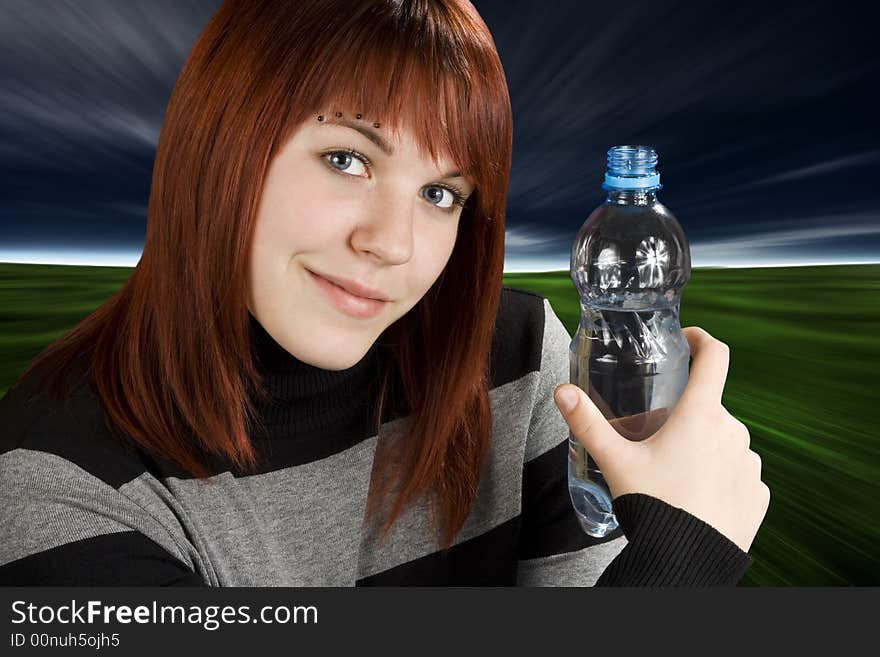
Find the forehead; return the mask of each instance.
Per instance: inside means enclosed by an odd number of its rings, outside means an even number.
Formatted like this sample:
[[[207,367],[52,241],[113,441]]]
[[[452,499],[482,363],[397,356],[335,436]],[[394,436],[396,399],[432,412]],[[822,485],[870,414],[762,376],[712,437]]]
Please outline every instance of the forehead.
[[[342,128],[355,131],[370,141],[387,156],[392,157],[404,151],[415,150],[420,158],[430,158],[431,144],[420,142],[410,124],[402,119],[395,126],[362,112],[337,110],[322,112],[316,115],[311,123],[315,126],[335,126],[335,130]],[[454,159],[438,134],[433,146],[436,156],[434,163],[442,168],[455,167]]]

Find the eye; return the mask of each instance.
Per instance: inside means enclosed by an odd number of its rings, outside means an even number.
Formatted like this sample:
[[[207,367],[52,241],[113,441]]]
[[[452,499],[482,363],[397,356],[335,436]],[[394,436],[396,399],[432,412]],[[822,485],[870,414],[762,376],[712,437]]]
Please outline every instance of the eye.
[[[458,205],[463,206],[466,200],[462,194],[454,188],[435,184],[424,188],[423,196],[430,202],[438,207],[446,209],[450,208],[454,205]]]
[[[322,158],[326,161],[327,165],[335,171],[349,175],[363,177],[370,163],[365,157],[352,150],[337,150],[322,154]]]

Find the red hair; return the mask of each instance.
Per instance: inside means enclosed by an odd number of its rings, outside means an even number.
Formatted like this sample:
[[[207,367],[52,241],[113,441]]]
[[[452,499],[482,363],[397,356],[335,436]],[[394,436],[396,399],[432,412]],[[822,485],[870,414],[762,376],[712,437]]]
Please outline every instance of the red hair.
[[[503,70],[490,32],[471,4],[463,0],[226,0],[196,41],[170,97],[156,153],[143,254],[128,281],[103,305],[40,353],[19,378],[44,365],[51,391],[59,398],[64,394],[61,374],[76,357],[87,353],[89,377],[114,431],[146,452],[171,461],[198,479],[209,475],[205,459],[217,456],[241,469],[253,470],[258,462],[249,436],[258,419],[250,395],[266,396],[251,356],[246,299],[250,244],[269,161],[298,126],[330,107],[356,111],[392,131],[405,124],[416,137],[420,151],[436,159],[445,154],[476,186],[461,214],[456,244],[445,269],[423,298],[379,338],[390,347],[374,423],[377,433],[393,367],[403,386],[411,438],[389,448],[380,440],[367,514],[375,515],[393,486],[397,490],[382,531],[383,537],[407,504],[429,492],[443,549],[450,547],[468,515],[491,434],[492,422],[488,391],[488,366],[502,282],[504,250],[504,216],[512,147],[512,112]]]

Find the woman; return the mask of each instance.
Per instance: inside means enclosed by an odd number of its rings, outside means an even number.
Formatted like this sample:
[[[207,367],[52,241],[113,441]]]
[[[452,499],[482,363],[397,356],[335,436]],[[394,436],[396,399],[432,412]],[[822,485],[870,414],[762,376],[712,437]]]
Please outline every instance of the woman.
[[[195,44],[171,96],[158,146],[143,255],[121,291],[36,358],[3,401],[2,491],[20,502],[3,510],[12,532],[0,559],[3,582],[23,584],[269,585],[502,584],[735,584],[751,561],[746,553],[766,508],[742,427],[719,406],[727,356],[706,333],[689,329],[696,371],[679,414],[645,444],[621,444],[585,396],[563,417],[550,397],[566,391],[568,334],[543,297],[502,287],[505,197],[511,161],[511,109],[502,67],[488,30],[471,5],[461,1],[230,0],[224,3]],[[567,494],[567,420],[606,472],[626,536],[592,539],[580,530]],[[728,489],[745,495],[722,500]]]

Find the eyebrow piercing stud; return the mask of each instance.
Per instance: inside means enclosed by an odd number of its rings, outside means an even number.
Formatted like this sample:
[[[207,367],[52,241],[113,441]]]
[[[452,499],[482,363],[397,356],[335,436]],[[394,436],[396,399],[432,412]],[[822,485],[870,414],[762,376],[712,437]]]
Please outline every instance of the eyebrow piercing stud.
[[[324,115],[317,115],[317,121],[322,122],[324,121]],[[372,127],[377,128],[381,127],[379,122],[373,122]],[[344,113],[340,112],[335,112],[335,117],[342,117]],[[360,113],[356,114],[356,118],[359,120],[363,118],[363,115]]]

